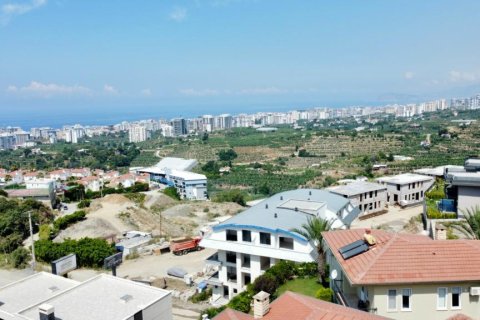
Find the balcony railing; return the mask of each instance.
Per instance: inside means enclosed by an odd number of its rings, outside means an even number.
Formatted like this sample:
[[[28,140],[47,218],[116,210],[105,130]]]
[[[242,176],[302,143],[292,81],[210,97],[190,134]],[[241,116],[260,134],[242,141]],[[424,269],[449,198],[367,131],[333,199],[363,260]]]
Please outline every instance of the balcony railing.
[[[218,266],[221,266],[222,264],[223,263],[219,260],[218,253],[215,253],[206,259],[206,264]]]

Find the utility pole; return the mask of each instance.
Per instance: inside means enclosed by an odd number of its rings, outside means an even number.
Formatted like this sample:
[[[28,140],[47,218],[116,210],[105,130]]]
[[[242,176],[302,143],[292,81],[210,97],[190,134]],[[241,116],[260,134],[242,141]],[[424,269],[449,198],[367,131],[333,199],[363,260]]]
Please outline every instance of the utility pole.
[[[35,270],[36,266],[36,261],[34,243],[33,232],[32,219],[31,215],[31,211],[28,211],[29,224],[30,230],[31,243],[32,251],[32,260],[33,258],[32,265],[32,269]]]

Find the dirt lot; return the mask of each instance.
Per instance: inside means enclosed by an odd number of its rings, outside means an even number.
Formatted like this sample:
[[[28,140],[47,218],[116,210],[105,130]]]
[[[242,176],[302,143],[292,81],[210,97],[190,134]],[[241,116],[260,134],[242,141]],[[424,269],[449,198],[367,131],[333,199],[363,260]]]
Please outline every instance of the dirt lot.
[[[161,215],[161,233],[168,238],[189,235],[197,235],[202,227],[216,218],[227,215],[233,215],[243,210],[243,207],[233,203],[215,203],[203,201],[180,202],[172,199],[157,191],[148,191],[144,203],[137,203],[120,194],[108,195],[101,199],[94,200],[88,210],[87,219],[74,225],[62,231],[54,241],[61,241],[67,238],[78,239],[84,237],[94,237],[107,238],[113,235],[118,237],[126,230],[137,230],[151,232],[157,236],[160,232],[160,213]]]

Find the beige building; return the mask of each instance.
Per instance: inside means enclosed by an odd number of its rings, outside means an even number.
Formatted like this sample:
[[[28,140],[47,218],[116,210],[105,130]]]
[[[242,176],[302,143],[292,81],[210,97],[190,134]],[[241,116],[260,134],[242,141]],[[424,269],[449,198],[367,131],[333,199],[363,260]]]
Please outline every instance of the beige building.
[[[353,229],[326,232],[324,237],[327,254],[327,262],[330,266],[331,274],[330,286],[334,290],[336,301],[342,305],[360,309],[386,317],[401,320],[415,320],[419,319],[438,320],[445,320],[461,314],[477,320],[480,315],[480,245],[480,240],[433,240],[425,236],[389,233],[381,230],[371,230],[375,242],[372,246],[366,243],[364,229]]]
[[[425,193],[434,185],[434,178],[429,176],[409,173],[383,177],[376,179],[377,182],[387,187],[387,202],[390,204],[398,204],[403,207],[411,206],[420,204],[424,201]]]
[[[362,181],[356,181],[348,184],[329,188],[330,192],[344,197],[350,200],[352,205],[360,210],[362,215],[372,214],[381,212],[385,210],[387,198],[387,188],[383,185]]]

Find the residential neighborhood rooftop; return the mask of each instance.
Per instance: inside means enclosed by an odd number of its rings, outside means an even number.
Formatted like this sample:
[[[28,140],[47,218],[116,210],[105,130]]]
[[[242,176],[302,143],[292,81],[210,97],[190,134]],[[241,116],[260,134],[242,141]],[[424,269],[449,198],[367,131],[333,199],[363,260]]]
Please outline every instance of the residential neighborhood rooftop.
[[[296,293],[288,291],[282,295],[271,303],[269,312],[261,319],[270,320],[299,320],[310,319],[333,320],[374,320],[389,319],[374,314],[346,307]],[[251,320],[255,318],[250,315],[229,309],[227,309],[212,319],[214,320]]]
[[[333,254],[352,284],[385,284],[418,283],[456,282],[467,281],[480,281],[480,242],[473,240],[433,240],[427,236],[395,233],[391,233],[380,230],[371,230],[371,234],[376,238],[376,244],[367,251],[345,260],[340,253],[339,249],[358,240],[362,240],[366,229],[351,229],[325,232],[323,235],[327,245],[331,250]]]
[[[384,190],[387,188],[381,184],[362,181],[354,181],[356,182],[349,183],[345,185],[340,186],[336,186],[329,188],[329,191],[333,193],[348,196],[352,196],[369,192],[373,191]]]
[[[389,176],[381,177],[376,179],[377,181],[390,183],[403,185],[404,184],[412,183],[422,181],[429,181],[433,179],[434,178],[425,175],[410,173],[404,173],[406,174],[402,174],[393,176]]]

